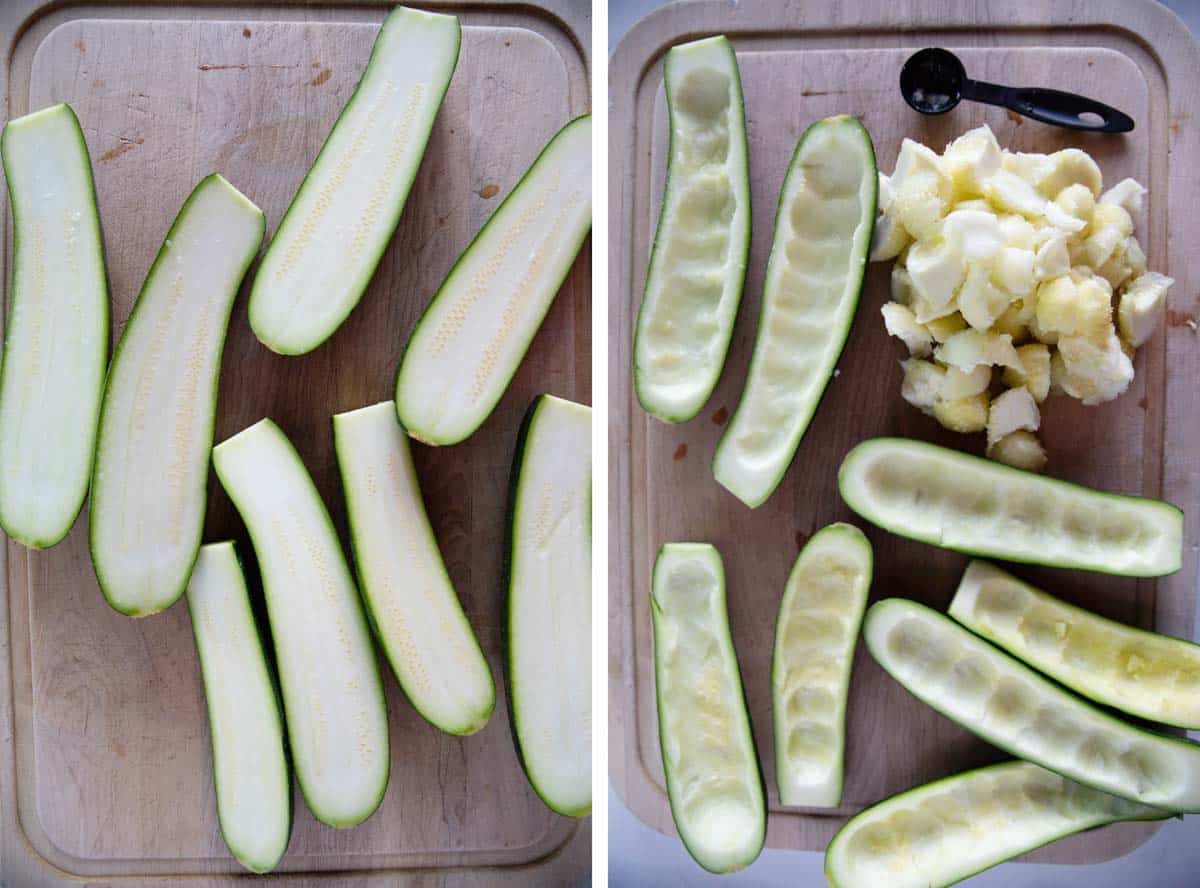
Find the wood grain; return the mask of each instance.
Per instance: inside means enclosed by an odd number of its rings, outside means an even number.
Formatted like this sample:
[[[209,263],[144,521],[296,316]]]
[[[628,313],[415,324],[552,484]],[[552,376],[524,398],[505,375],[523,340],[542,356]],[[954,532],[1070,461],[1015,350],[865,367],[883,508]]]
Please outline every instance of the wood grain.
[[[1006,148],[1047,152],[1075,144],[1095,155],[1109,183],[1131,174],[1150,188],[1148,207],[1136,223],[1152,267],[1176,277],[1172,318],[1195,317],[1200,276],[1184,252],[1193,235],[1196,188],[1187,178],[1197,147],[1194,91],[1183,84],[1196,67],[1197,49],[1176,19],[1153,3],[1029,3],[969,14],[950,3],[870,2],[829,6],[744,2],[734,5],[712,2],[674,4],[640,22],[616,49],[611,66],[610,219],[610,447],[610,769],[628,806],[651,825],[671,833],[657,740],[648,598],[653,552],[666,540],[714,542],[725,558],[731,624],[770,797],[769,846],[820,850],[848,815],[877,800],[930,779],[1001,758],[1000,753],[913,699],[859,648],[850,696],[844,806],[832,812],[779,807],[775,785],[769,673],[775,614],[790,564],[807,536],[830,521],[849,520],[864,528],[876,550],[873,599],[900,595],[945,608],[967,559],[890,535],[863,523],[843,504],[836,490],[836,470],[849,446],[875,434],[904,435],[981,453],[983,438],[950,434],[900,399],[902,345],[885,334],[878,308],[888,297],[889,262],[872,267],[839,368],[782,484],[765,506],[751,512],[716,484],[709,469],[713,450],[742,390],[753,342],[778,190],[796,139],[809,123],[833,113],[857,114],[872,134],[881,170],[891,171],[902,137],[912,137],[940,149],[951,137],[986,120]],[[641,412],[629,384],[630,347],[665,170],[667,121],[661,86],[663,53],[675,42],[723,31],[737,48],[746,103],[752,186],[753,232],[747,284],[725,373],[708,406],[689,424],[666,426]],[[1197,570],[1197,464],[1200,340],[1184,321],[1166,325],[1138,354],[1136,383],[1121,399],[1094,409],[1060,397],[1044,404],[1042,429],[1053,475],[1107,489],[1165,497],[1188,509],[1183,571],[1158,581],[1019,567],[1018,574],[1108,616],[1178,635],[1191,633]],[[1139,128],[1124,138],[1085,136],[1010,117],[1002,110],[967,104],[940,118],[922,118],[904,105],[897,88],[898,69],[911,50],[941,44],[959,51],[972,77],[1020,85],[1048,85],[1096,96],[1134,115]],[[1063,841],[1033,856],[1040,861],[1091,862],[1123,854],[1149,837],[1156,825],[1125,824]]]
[[[26,1],[2,13],[13,62],[5,77],[10,116],[60,100],[73,104],[93,157],[113,298],[114,337],[119,335],[146,270],[182,200],[203,174],[218,170],[265,210],[269,237],[363,68],[387,5],[113,6],[55,8]],[[62,884],[70,873],[110,885],[150,876],[155,884],[219,884],[238,871],[217,830],[202,687],[184,605],[138,622],[108,610],[91,574],[83,517],[63,545],[39,554],[9,545],[6,570],[10,656],[3,656],[5,735],[0,803],[4,820],[2,880],[11,885]],[[332,445],[331,414],[391,398],[395,368],[407,334],[452,263],[556,129],[587,108],[586,6],[574,0],[518,10],[485,1],[452,7],[465,26],[459,63],[394,239],[362,301],[330,342],[303,358],[277,357],[258,343],[246,322],[244,293],[236,305],[223,359],[215,440],[220,441],[264,416],[272,416],[294,441],[346,540],[345,513]],[[534,794],[519,767],[502,701],[485,730],[467,739],[445,736],[421,720],[386,674],[392,754],[390,787],[378,812],[358,829],[337,831],[317,824],[296,792],[296,825],[281,870],[297,874],[288,884],[390,885],[403,876],[415,884],[464,885],[576,880],[588,869],[590,826],[553,815]],[[427,506],[453,582],[504,693],[501,659],[501,569],[508,476],[520,418],[533,395],[545,391],[586,402],[590,397],[590,248],[585,247],[513,384],[490,419],[468,443],[448,449],[413,448]],[[253,554],[237,514],[213,478],[204,539],[236,538],[250,564]],[[18,33],[25,12],[35,19]]]

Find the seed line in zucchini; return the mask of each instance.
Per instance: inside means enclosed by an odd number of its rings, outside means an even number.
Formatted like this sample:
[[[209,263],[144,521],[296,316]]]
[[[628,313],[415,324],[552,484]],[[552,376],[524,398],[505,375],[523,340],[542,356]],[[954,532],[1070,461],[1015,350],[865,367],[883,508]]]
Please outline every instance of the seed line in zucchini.
[[[201,181],[184,203],[151,267],[115,351],[105,384],[89,510],[90,549],[98,583],[110,606],[124,614],[141,617],[167,608],[183,593],[201,544],[221,358],[232,306],[245,273],[261,244],[264,225],[263,212],[222,177],[214,173]]]
[[[250,322],[260,341],[280,354],[303,354],[319,346],[334,333],[361,298],[397,226],[457,62],[461,31],[457,17],[398,7],[385,19],[358,85],[339,116],[279,226],[257,272],[249,304]]]
[[[727,617],[724,572],[720,555],[712,545],[696,543],[668,543],[661,548],[654,569],[651,600],[654,636],[655,677],[660,743],[669,799],[676,828],[686,848],[699,865],[713,873],[731,873],[750,865],[758,856],[765,841],[766,813],[763,784]]]
[[[835,807],[841,803],[845,738],[845,713],[854,654],[873,572],[873,554],[869,541],[856,527],[840,523],[827,526],[812,536],[798,556],[787,581],[777,620],[772,665],[772,701],[777,781],[781,804],[792,806]]]
[[[949,615],[967,628],[1068,687],[1101,704],[1122,710],[1134,716],[1186,728],[1200,728],[1200,645],[1121,624],[1055,598],[986,562],[972,561],[965,572],[949,608]]]
[[[213,463],[217,476],[245,523],[258,561],[276,657],[293,764],[305,802],[318,820],[333,827],[350,827],[362,822],[376,809],[387,787],[390,763],[387,713],[379,670],[362,604],[328,512],[309,474],[287,437],[271,419],[263,419],[213,448]]]
[[[1008,560],[1134,576],[1156,576],[1176,572],[1182,564],[1183,513],[1176,507],[1163,501],[1101,492],[918,441],[896,438],[877,438],[859,443],[846,455],[837,478],[842,499],[860,516],[896,534],[956,551]]]
[[[917,698],[986,741],[1015,756],[1040,765],[1079,782],[1133,801],[1171,811],[1200,812],[1200,746],[1171,736],[1153,733],[1118,719],[1070,693],[941,614],[915,602],[889,598],[870,607],[865,620],[864,636],[868,649],[881,666]]]
[[[946,777],[886,799],[852,817],[832,839],[825,855],[825,874],[831,888],[945,888],[987,869],[1069,835],[1119,821],[1164,819],[1168,813],[1096,790],[1029,763],[1011,761]]]
[[[213,753],[213,768],[220,828],[228,848],[243,866],[260,874],[274,869],[286,850],[292,825],[292,792],[279,703],[250,605],[244,575],[232,541],[202,546],[188,585],[187,600],[205,688]]]
[[[33,548],[51,547],[67,535],[81,508],[89,484],[109,338],[109,304],[103,247],[91,167],[82,131],[71,107],[62,103],[10,121],[4,128],[0,146],[13,216],[13,258],[10,303],[0,378],[0,525],[13,540]]]
[[[448,576],[426,513],[406,436],[398,423],[392,401],[333,416],[334,441],[347,505],[351,539],[364,601],[377,635],[407,698],[425,719],[443,731],[459,735],[475,733],[487,722],[496,701],[492,674]]]
[[[645,410],[668,423],[692,419],[708,400],[723,369],[743,288],[750,237],[750,192],[743,98],[738,67],[732,44],[722,35],[678,45],[668,51],[664,67],[664,83],[670,118],[666,184],[637,325],[634,374],[637,397]]]
[[[409,340],[397,374],[395,398],[399,419],[411,436],[427,444],[446,445],[464,441],[486,420],[507,388],[583,244],[591,226],[591,117],[586,115],[568,122],[552,139],[454,265],[417,324]]]
[[[847,338],[861,292],[874,223],[878,182],[873,146],[865,127],[854,117],[838,116],[813,123],[799,140],[783,184],[776,216],[774,237],[765,278],[757,338],[742,398],[731,422],[716,449],[713,470],[717,481],[753,509],[767,500],[780,483],[815,412]]]
[[[522,429],[514,463],[509,533],[506,634],[512,722],[519,757],[532,786],[548,807],[566,816],[583,816],[591,811],[591,502],[591,410],[588,406],[542,394],[531,403]]]

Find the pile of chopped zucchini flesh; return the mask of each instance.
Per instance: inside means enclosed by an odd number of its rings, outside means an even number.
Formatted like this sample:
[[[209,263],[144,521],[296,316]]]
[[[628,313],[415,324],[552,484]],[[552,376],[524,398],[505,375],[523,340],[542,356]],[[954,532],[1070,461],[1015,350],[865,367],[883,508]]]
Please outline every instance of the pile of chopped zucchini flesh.
[[[890,300],[881,308],[887,330],[906,344],[902,397],[952,430],[965,433],[986,431],[988,456],[1017,467],[1039,471],[1047,457],[1037,437],[1041,404],[1053,390],[1093,405],[1113,399],[1127,390],[1134,376],[1133,353],[1161,325],[1170,278],[1147,270],[1145,255],[1132,230],[1146,190],[1128,177],[1105,191],[1099,167],[1085,151],[1071,147],[1048,155],[1004,151],[986,124],[955,139],[940,156],[925,145],[905,139],[891,177],[880,176],[879,212],[870,259],[894,259]]]

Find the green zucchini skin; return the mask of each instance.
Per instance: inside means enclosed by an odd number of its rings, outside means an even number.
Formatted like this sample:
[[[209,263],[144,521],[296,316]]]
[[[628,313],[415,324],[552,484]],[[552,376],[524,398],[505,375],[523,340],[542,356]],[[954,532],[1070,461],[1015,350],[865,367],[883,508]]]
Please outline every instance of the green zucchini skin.
[[[207,457],[203,468],[193,466],[192,489],[184,491],[176,516],[191,501],[196,512],[191,528],[185,528],[190,556],[168,579],[152,584],[144,576],[136,585],[158,585],[162,591],[149,601],[137,601],[138,595],[109,575],[110,559],[118,559],[120,547],[105,540],[108,522],[127,514],[107,504],[111,495],[124,507],[122,491],[110,491],[114,477],[122,467],[123,453],[109,457],[109,438],[126,425],[133,427],[134,419],[118,401],[117,378],[124,370],[124,360],[136,361],[142,356],[128,351],[130,339],[140,335],[144,315],[152,310],[150,304],[156,295],[155,285],[160,274],[168,274],[168,265],[173,252],[173,243],[182,227],[190,221],[190,210],[210,189],[226,192],[239,208],[256,213],[256,232],[242,246],[243,253],[233,267],[231,280],[235,281],[228,292],[214,296],[220,322],[213,339],[213,362],[206,392],[200,389],[197,381],[197,404],[204,398],[209,408],[202,424],[192,430],[193,440],[204,442],[203,451],[210,454],[213,440],[222,351],[236,295],[261,244],[266,222],[261,210],[216,172],[202,179],[185,200],[150,268],[115,349],[104,385],[93,468],[89,509],[89,549],[98,584],[110,607],[126,616],[139,617],[157,613],[173,604],[184,592],[201,544],[207,497]],[[169,489],[170,483],[163,481],[164,488]]]
[[[386,18],[355,90],[335,121],[326,140],[297,191],[270,243],[255,278],[249,302],[250,323],[258,339],[274,352],[286,355],[300,355],[316,349],[332,336],[360,301],[399,223],[406,200],[416,175],[438,111],[449,87],[458,59],[461,42],[461,30],[457,17],[396,6]],[[374,231],[366,234],[367,245],[357,264],[357,270],[338,295],[341,307],[317,329],[298,334],[284,329],[278,311],[273,316],[268,305],[270,278],[279,263],[287,264],[287,254],[294,249],[297,236],[290,225],[307,190],[323,185],[323,163],[327,160],[339,128],[366,94],[365,86],[389,41],[404,39],[409,30],[428,30],[447,26],[454,30],[452,52],[442,71],[433,72],[428,86],[434,99],[427,125],[414,143],[416,158],[410,169],[391,175],[407,177],[407,182],[390,201],[385,200],[378,210],[380,217]],[[361,207],[358,221],[368,215],[369,207]],[[291,282],[291,287],[307,285],[304,280]]]
[[[718,44],[728,56],[732,89],[738,108],[733,122],[740,124],[738,133],[730,135],[742,153],[741,181],[734,186],[745,206],[742,225],[731,230],[731,238],[740,242],[731,258],[734,266],[728,297],[731,301],[727,325],[718,334],[719,340],[710,378],[689,404],[668,405],[653,392],[647,371],[641,364],[639,356],[645,328],[649,323],[647,297],[657,275],[662,273],[660,247],[666,239],[668,225],[667,210],[673,187],[673,163],[668,162],[660,211],[650,252],[646,281],[634,335],[634,377],[636,394],[643,409],[664,422],[683,423],[695,417],[711,397],[725,364],[743,291],[750,247],[751,201],[749,182],[749,155],[744,116],[744,98],[734,45],[723,35],[671,47],[664,62],[664,90],[668,106],[668,116],[672,121],[676,112],[672,84],[673,62],[684,52],[711,41]],[[676,146],[676,127],[668,123],[668,157],[674,159]]]
[[[869,133],[857,118],[842,115],[815,122],[804,131],[796,146],[781,188],[775,219],[772,247],[763,289],[755,346],[741,399],[715,451],[712,466],[715,479],[750,508],[757,508],[774,493],[794,459],[795,453],[822,400],[851,329],[864,283],[878,200],[878,177],[874,149]],[[854,231],[839,305],[833,309],[833,317],[809,321],[809,326],[827,321],[831,324],[821,366],[811,371],[817,387],[803,393],[801,402],[791,414],[794,422],[777,454],[763,456],[738,452],[745,447],[743,426],[753,421],[750,414],[757,381],[770,370],[769,349],[772,337],[769,321],[777,290],[786,292],[785,275],[791,274],[794,262],[804,271],[802,259],[793,259],[789,252],[793,244],[807,239],[791,219],[796,208],[784,205],[789,197],[797,198],[806,192],[792,183],[796,176],[807,177],[805,154],[810,139],[818,140],[831,133],[859,142],[864,162],[859,184],[859,221]],[[788,380],[793,391],[806,383]],[[779,304],[774,310],[786,313],[787,309]],[[837,312],[845,314],[838,327]],[[807,374],[806,370],[793,370],[793,374]],[[811,303],[798,310],[813,309]],[[770,472],[757,466],[770,466]]]
[[[867,648],[878,663],[919,700],[987,742],[1063,776],[1106,793],[1165,810],[1189,813],[1200,812],[1200,745],[1126,723],[1069,692],[940,613],[914,601],[894,598],[881,600],[868,609],[863,632]],[[920,640],[921,678],[903,677],[903,654],[894,654],[888,626],[914,620],[933,626],[956,644],[953,663],[928,634]],[[956,694],[978,698],[990,676],[988,700],[968,718],[956,714],[943,698]],[[1040,751],[1034,748],[1048,732],[1052,736]],[[1126,784],[1135,779],[1138,789],[1126,791]],[[947,666],[950,678],[937,677]]]
[[[294,811],[290,769],[280,699],[250,604],[240,558],[232,541],[204,545],[197,559],[186,598],[198,656],[205,685],[219,826],[226,845],[242,865],[255,873],[267,873],[276,867],[286,851],[293,825]],[[263,857],[243,843],[247,840],[238,831],[246,825],[230,807],[239,796],[228,798],[222,788],[223,778],[236,779],[237,775],[226,773],[222,749],[226,746],[217,735],[223,724],[223,714],[220,695],[228,691],[219,685],[221,678],[229,678],[223,660],[229,656],[245,659],[241,685],[234,692],[248,693],[265,690],[270,704],[256,714],[269,724],[276,743],[268,742],[258,752],[266,756],[257,760],[254,777],[260,784],[252,788],[256,795],[272,788],[262,785],[266,771],[275,771],[282,792],[277,802],[284,819],[277,842]],[[208,572],[225,571],[234,588],[229,594],[224,612],[200,584]],[[258,678],[258,688],[248,688],[254,678]],[[258,676],[247,675],[249,670],[258,671]]]
[[[13,245],[9,311],[0,366],[0,475],[0,526],[13,540],[33,549],[53,547],[67,535],[80,513],[89,486],[109,344],[110,309],[103,242],[95,187],[86,141],[74,110],[64,102],[8,122],[0,136],[0,147],[13,217]],[[36,405],[21,405],[19,387],[31,380],[17,364],[29,344],[24,324],[18,323],[27,309],[24,276],[26,260],[33,261],[25,242],[36,235],[26,223],[25,202],[38,199],[26,191],[14,141],[34,135],[21,135],[27,129],[53,128],[56,124],[66,129],[76,142],[79,163],[77,170],[89,199],[77,209],[80,233],[90,242],[92,291],[86,309],[92,313],[90,342],[82,332],[78,352],[90,352],[86,378],[72,380],[70,401],[59,397],[40,399]],[[21,448],[19,431],[28,423],[41,420],[70,423],[61,429],[34,428],[41,441],[58,446],[75,441],[74,453],[54,467],[54,483],[63,487],[52,515],[33,515],[27,497],[18,497],[22,486],[31,482],[28,463],[39,455]],[[69,306],[59,305],[38,316],[40,327],[54,329],[55,309],[66,310]],[[59,417],[39,417],[30,414],[47,408],[47,403],[63,405]],[[44,509],[52,492],[39,485],[32,498]]]
[[[945,777],[914,788],[876,803],[848,820],[830,842],[826,850],[824,871],[831,888],[884,888],[879,882],[855,879],[852,872],[854,851],[852,843],[870,824],[873,819],[883,816],[891,809],[912,810],[930,797],[957,794],[955,816],[971,822],[978,813],[959,801],[962,796],[970,798],[969,787],[980,780],[994,780],[1015,792],[1022,788],[1022,784],[1039,781],[1052,788],[1057,777],[1063,798],[1070,797],[1077,809],[1074,819],[1049,827],[1007,852],[994,853],[990,859],[976,859],[964,864],[946,880],[933,880],[925,871],[907,881],[892,870],[886,888],[947,888],[1001,863],[1073,834],[1111,823],[1132,820],[1160,820],[1171,816],[1167,812],[1121,799],[1073,782],[1027,762],[1009,761]],[[1053,800],[1048,794],[1026,795],[1031,805],[1041,805],[1043,814]],[[989,842],[972,841],[971,850],[993,847]],[[946,851],[939,847],[938,856],[943,859]],[[1091,804],[1092,811],[1081,810]]]
[[[558,245],[558,271],[540,289],[543,304],[526,320],[514,338],[519,344],[501,385],[482,397],[472,410],[463,409],[455,392],[447,399],[425,391],[429,378],[418,365],[421,360],[427,360],[436,347],[438,314],[454,299],[465,282],[460,282],[476,252],[484,250],[526,196],[526,191],[535,188],[543,163],[551,164],[572,140],[581,137],[581,129],[591,133],[591,115],[585,114],[568,121],[546,144],[515,186],[457,259],[417,322],[405,346],[397,371],[395,385],[396,410],[402,424],[412,438],[432,446],[452,445],[467,439],[486,421],[506,391],[571,269],[591,230],[591,180],[579,200],[587,207],[586,224],[579,226],[575,237]],[[448,420],[444,416],[447,406],[458,415]],[[470,319],[471,313],[464,310],[459,325]]]
[[[1158,576],[1176,572],[1182,564],[1183,512],[1172,504],[1148,498],[1101,492],[1069,482],[1053,479],[931,444],[908,439],[883,437],[862,441],[848,452],[838,472],[839,493],[848,506],[863,518],[898,535],[961,553],[1018,562],[1079,569],[1126,576]],[[1147,546],[1124,547],[1131,560],[1129,564],[1117,564],[1111,554],[1089,554],[1079,542],[1069,546],[1070,554],[1046,554],[1049,531],[1060,527],[1043,529],[1025,549],[1014,544],[1014,529],[1029,535],[1027,526],[969,534],[957,539],[945,539],[948,530],[970,529],[975,516],[950,514],[939,530],[914,528],[915,519],[933,514],[930,503],[919,503],[925,494],[917,490],[918,513],[911,502],[891,509],[867,488],[868,477],[878,466],[909,484],[919,461],[936,466],[938,483],[959,481],[968,471],[977,477],[946,490],[961,496],[979,496],[982,482],[997,489],[1025,486],[1031,498],[1041,503],[1057,496],[1067,503],[1078,502],[1081,517],[1110,515],[1121,509],[1126,515],[1136,515],[1143,529],[1152,530],[1157,536],[1154,544],[1163,551],[1151,560],[1137,554]]]
[[[531,471],[526,462],[541,456],[530,444],[536,438],[539,422],[554,420],[548,415],[563,410],[587,409],[590,416],[590,408],[545,393],[534,398],[524,416],[518,435],[510,477],[508,515],[504,556],[504,664],[509,687],[508,701],[509,723],[519,761],[534,791],[548,808],[563,816],[578,818],[592,813],[590,778],[586,793],[576,793],[578,798],[566,798],[567,793],[559,794],[542,779],[540,764],[531,758],[532,742],[521,739],[526,733],[522,714],[524,693],[517,653],[520,642],[518,603],[521,593],[517,571],[518,533],[522,523],[524,482]],[[586,505],[587,535],[590,546],[591,474],[588,468],[588,497]],[[586,594],[590,600],[590,570]],[[579,651],[571,651],[569,656],[580,657]],[[546,639],[535,639],[544,645]],[[587,737],[590,748],[590,728]],[[588,701],[590,722],[590,696]]]

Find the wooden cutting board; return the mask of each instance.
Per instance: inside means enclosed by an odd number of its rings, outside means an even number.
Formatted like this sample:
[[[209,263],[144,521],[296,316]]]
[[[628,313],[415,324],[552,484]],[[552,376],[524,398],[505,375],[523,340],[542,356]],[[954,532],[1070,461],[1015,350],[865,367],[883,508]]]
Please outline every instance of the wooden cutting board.
[[[3,5],[0,25],[10,61],[1,78],[11,118],[60,100],[74,105],[93,160],[112,289],[114,336],[119,334],[147,269],[184,197],[203,175],[218,170],[264,209],[271,233],[361,72],[388,5],[377,0],[346,5],[278,3],[58,3],[26,0]],[[185,606],[136,622],[107,608],[90,571],[85,515],[62,544],[41,554],[7,545],[0,637],[0,812],[3,828],[0,881],[11,886],[74,884],[76,876],[102,884],[224,884],[239,870],[218,834],[202,687]],[[460,60],[395,237],[361,303],[331,341],[303,358],[275,356],[257,342],[246,320],[244,294],[236,306],[224,354],[216,433],[218,442],[266,415],[275,418],[301,452],[345,540],[345,512],[332,449],[331,414],[391,398],[395,368],[410,329],[453,262],[557,128],[589,107],[588,8],[581,0],[550,0],[542,8],[472,0],[450,6],[464,23]],[[378,812],[357,829],[337,831],[315,822],[296,793],[295,827],[282,870],[288,884],[392,885],[404,875],[421,884],[464,885],[578,881],[589,870],[590,822],[558,817],[541,804],[518,767],[503,697],[485,730],[463,740],[443,735],[421,720],[386,674],[392,743],[391,781]],[[585,247],[513,384],[494,414],[469,442],[447,449],[414,448],[425,499],[452,578],[504,694],[501,656],[501,569],[508,476],[521,415],[535,394],[546,391],[577,400],[590,400],[590,247]],[[253,558],[243,526],[214,478],[210,486],[205,540],[237,538],[244,557]]]
[[[839,367],[782,485],[765,505],[752,512],[714,482],[710,467],[714,447],[740,396],[753,343],[778,191],[797,137],[813,120],[839,112],[859,115],[871,133],[881,169],[890,173],[904,136],[941,148],[958,133],[986,121],[1008,149],[1047,152],[1075,144],[1095,155],[1109,184],[1131,175],[1149,187],[1147,208],[1135,222],[1152,267],[1176,278],[1166,324],[1137,355],[1135,383],[1119,400],[1092,409],[1059,397],[1044,404],[1042,437],[1050,455],[1048,474],[1111,490],[1164,497],[1187,509],[1183,570],[1168,578],[1137,580],[1050,569],[1014,568],[1036,584],[1116,619],[1190,637],[1195,602],[1200,514],[1200,355],[1196,205],[1200,143],[1196,78],[1200,55],[1182,23],[1152,0],[998,4],[874,0],[837,4],[704,0],[667,6],[637,24],[615,51],[611,62],[610,223],[610,447],[610,767],[625,804],[650,825],[673,833],[663,780],[654,700],[649,584],[655,551],[666,540],[712,541],[725,557],[731,625],[769,796],[769,846],[820,850],[848,816],[877,800],[931,779],[1002,758],[1000,753],[919,703],[882,671],[859,645],[850,695],[844,806],[832,811],[781,808],[775,787],[769,672],[776,610],[791,562],[810,533],[833,520],[849,520],[864,528],[877,552],[872,598],[903,596],[945,608],[967,558],[892,536],[859,520],[839,499],[835,475],[845,451],[864,438],[885,434],[921,438],[980,454],[983,440],[947,432],[899,398],[903,346],[886,335],[878,309],[888,297],[889,262],[872,266]],[[630,383],[632,335],[663,184],[668,135],[661,60],[671,44],[724,32],[735,44],[745,93],[752,189],[753,233],[746,287],[725,372],[708,406],[690,423],[669,427],[640,409]],[[1132,113],[1138,128],[1126,137],[1085,136],[1010,116],[1002,110],[968,103],[939,118],[924,118],[907,108],[898,92],[898,70],[912,50],[938,44],[959,52],[971,77],[1018,85],[1046,85],[1094,96]],[[1092,862],[1120,855],[1145,841],[1158,825],[1124,824],[1065,840],[1031,856],[1040,861]]]

